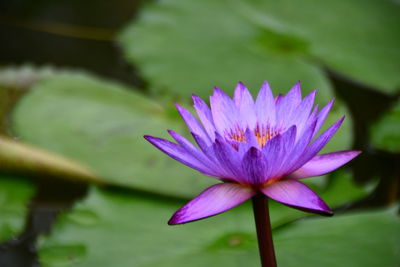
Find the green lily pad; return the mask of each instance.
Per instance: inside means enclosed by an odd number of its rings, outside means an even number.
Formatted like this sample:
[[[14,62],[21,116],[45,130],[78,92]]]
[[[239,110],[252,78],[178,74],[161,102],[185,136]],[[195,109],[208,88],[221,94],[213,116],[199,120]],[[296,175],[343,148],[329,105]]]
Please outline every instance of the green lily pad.
[[[167,0],[145,5],[137,19],[132,22],[121,34],[119,38],[128,61],[138,65],[142,74],[149,84],[151,89],[156,92],[169,92],[185,98],[195,93],[202,97],[207,97],[215,85],[226,91],[231,92],[239,80],[245,83],[255,95],[264,80],[269,80],[275,94],[287,92],[298,80],[302,81],[303,89],[305,93],[320,87],[318,99],[326,102],[332,97],[331,86],[327,79],[321,70],[303,58],[308,50],[308,44],[303,40],[282,34],[272,30],[259,27],[248,21],[236,8],[232,1],[215,1],[209,0],[199,1]],[[286,49],[282,48],[287,42],[290,46],[290,53],[286,53]],[[271,40],[266,48],[263,44],[267,40]]]
[[[28,182],[24,180],[18,179],[14,177],[7,177],[3,175],[0,178],[0,243],[5,241],[15,236],[21,232],[25,224],[26,215],[28,210],[28,202],[34,193],[34,189],[32,185]]]
[[[95,175],[112,184],[168,195],[187,198],[193,196],[215,181],[171,159],[150,145],[142,136],[146,134],[166,137],[166,129],[174,129],[180,132],[187,132],[182,122],[169,119],[162,107],[154,101],[139,94],[124,86],[83,74],[59,74],[38,82],[20,101],[13,112],[13,130],[23,141],[62,155],[88,167]]]
[[[381,119],[371,127],[371,136],[372,142],[377,148],[395,153],[400,153],[400,102],[398,102],[386,113],[385,113]]]
[[[263,80],[269,80],[276,92],[285,92],[296,80],[302,80],[306,91],[316,88],[323,89],[323,96],[320,100],[331,97],[331,86],[320,66],[325,65],[341,74],[389,93],[397,91],[400,87],[400,78],[398,74],[400,67],[400,54],[398,50],[400,43],[398,28],[400,7],[396,3],[388,1],[358,0],[321,2],[316,0],[298,1],[293,0],[279,1],[252,0],[248,1],[222,1],[202,0],[195,1],[173,0],[165,0],[146,4],[139,15],[121,34],[119,38],[128,61],[138,66],[154,92],[171,92],[176,95],[185,96],[193,92],[206,97],[211,87],[218,86],[228,91],[239,79],[256,91]]]
[[[309,44],[309,58],[318,63],[322,63],[336,72],[386,93],[400,92],[400,77],[398,73],[400,66],[400,53],[398,49],[400,45],[400,37],[398,25],[400,24],[400,5],[394,1],[355,0],[326,2],[315,0],[298,1],[294,0],[276,1],[252,0],[248,1],[235,1],[242,14],[250,21],[259,27],[270,29],[304,40]]]
[[[368,267],[381,266],[396,266],[400,259],[400,220],[394,209],[388,209],[343,215],[332,218],[314,219],[300,221],[291,225],[286,229],[282,229],[276,233],[276,246],[278,250],[278,259],[281,266],[299,266],[299,264],[306,266],[364,266]]]
[[[172,201],[150,199],[145,196],[136,196],[94,189],[84,201],[76,206],[74,210],[61,216],[51,236],[42,238],[39,244],[39,253],[40,261],[43,266],[204,266],[220,266],[224,265],[235,266],[259,266],[258,253],[252,211],[249,202],[223,214],[200,221],[173,227],[167,225],[166,221],[181,204]],[[299,262],[305,266],[376,266],[377,260],[382,260],[386,263],[396,262],[399,245],[400,220],[390,211],[378,211],[352,215],[341,215],[331,218],[304,220],[273,230],[279,266],[299,266]],[[284,210],[292,210],[282,205],[276,206],[272,203],[271,214],[273,226],[277,226]]]

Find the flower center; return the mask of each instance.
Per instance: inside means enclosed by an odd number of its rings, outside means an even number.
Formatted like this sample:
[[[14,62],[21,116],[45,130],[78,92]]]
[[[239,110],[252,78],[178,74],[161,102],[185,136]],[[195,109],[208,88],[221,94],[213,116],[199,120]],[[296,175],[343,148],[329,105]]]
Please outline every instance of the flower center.
[[[280,133],[280,131],[272,128],[266,127],[261,127],[257,125],[253,132],[256,139],[260,147],[264,147],[268,141]],[[236,129],[227,134],[228,138],[235,141],[240,142],[247,142],[246,138],[245,133],[241,128],[237,127]],[[237,144],[233,144],[234,149],[238,149],[238,148]]]
[[[255,136],[260,146],[261,147],[265,146],[267,142],[268,141],[280,133],[278,132],[280,131],[266,127],[259,127],[258,124],[254,131]]]

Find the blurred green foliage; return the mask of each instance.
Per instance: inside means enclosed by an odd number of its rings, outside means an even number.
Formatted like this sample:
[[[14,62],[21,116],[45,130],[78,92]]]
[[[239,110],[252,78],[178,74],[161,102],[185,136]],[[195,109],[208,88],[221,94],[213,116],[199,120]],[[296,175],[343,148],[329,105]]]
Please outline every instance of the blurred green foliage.
[[[219,266],[225,264],[232,266],[258,266],[257,244],[250,203],[245,204],[221,215],[196,222],[172,227],[167,225],[166,221],[181,203],[169,200],[94,189],[85,200],[77,205],[71,213],[64,214],[60,219],[52,235],[42,240],[40,246],[41,262],[46,266],[107,266],[111,265],[126,266]],[[369,259],[363,258],[366,251],[373,252],[375,244],[382,247],[378,254],[374,252],[372,257],[385,257],[388,262],[395,262],[395,247],[389,245],[387,241],[395,243],[400,229],[400,222],[393,214],[393,210],[362,215],[346,216],[340,215],[336,218],[316,219],[311,220],[311,228],[307,227],[308,220],[286,227],[279,227],[307,214],[286,207],[275,202],[271,202],[272,225],[276,230],[275,241],[278,254],[278,261],[282,261],[282,266],[298,266],[298,261],[303,262],[308,266],[321,266],[321,261],[326,262],[327,266],[334,266],[338,262],[365,262],[367,266],[374,266],[375,260],[369,263]],[[333,186],[322,192],[320,196],[328,198],[333,206],[340,205],[368,193],[351,184],[348,176],[335,177],[340,184],[340,191]],[[385,231],[377,231],[369,236],[369,242],[359,245],[364,240],[357,238],[367,230],[385,226]],[[353,257],[348,248],[356,245],[360,257]],[[325,244],[323,251],[312,248],[319,243]],[[329,253],[337,256],[327,260]],[[312,246],[306,246],[310,237]],[[319,260],[313,260],[317,253]],[[309,234],[303,234],[306,228]],[[297,251],[302,248],[302,255]],[[329,199],[329,194],[335,197]],[[366,218],[363,222],[360,218]]]
[[[400,102],[397,102],[392,108],[388,110],[386,114],[385,113],[376,124],[372,126],[371,133],[372,141],[375,146],[380,149],[392,152],[393,153],[400,153]]]
[[[20,179],[18,170],[0,176],[0,241],[4,242],[20,234],[28,220],[28,204],[37,186],[42,190],[59,178],[70,179],[70,183],[104,181],[103,187],[89,183],[89,190],[72,208],[59,216],[51,233],[42,237],[37,244],[39,261],[44,266],[258,266],[255,231],[249,203],[221,215],[186,225],[171,227],[166,225],[167,218],[188,199],[216,181],[173,161],[149,145],[142,137],[146,134],[167,138],[165,129],[173,129],[187,136],[188,132],[172,105],[172,100],[187,106],[191,94],[195,93],[206,99],[215,85],[231,94],[235,85],[240,79],[255,94],[264,80],[270,81],[274,94],[285,93],[298,80],[302,80],[303,96],[314,89],[319,89],[316,102],[321,107],[335,97],[336,103],[325,124],[326,128],[344,114],[347,120],[323,152],[350,149],[354,142],[354,132],[360,133],[361,116],[354,111],[354,105],[369,109],[362,101],[369,88],[391,100],[394,105],[387,108],[374,124],[368,123],[361,134],[365,157],[386,161],[385,167],[395,165],[400,149],[399,109],[400,69],[400,5],[394,1],[359,0],[337,1],[189,0],[157,0],[143,3],[134,18],[122,28],[115,29],[117,40],[112,40],[112,30],[92,27],[70,27],[64,24],[31,23],[30,27],[65,36],[121,45],[122,61],[136,67],[143,81],[132,86],[93,75],[88,70],[73,71],[63,68],[25,66],[0,69],[0,131],[29,144],[51,152],[45,156],[63,157],[95,175],[95,179],[83,179],[78,175],[54,176],[40,168],[54,163],[51,159],[45,164],[33,155],[21,152],[11,164],[6,153],[0,153],[0,174],[10,171],[9,164],[22,167],[20,156],[24,155],[37,165],[31,171],[32,182]],[[395,266],[400,260],[400,221],[395,212],[399,205],[373,210],[368,209],[360,212],[349,211],[332,218],[312,218],[305,213],[271,202],[271,212],[278,262],[282,266]],[[370,166],[353,167],[305,181],[333,207],[343,210],[355,203],[370,203],[362,199],[385,187],[367,187],[354,184],[354,174]],[[65,55],[59,42],[57,46],[62,56],[84,58],[83,67],[98,71],[98,58],[86,52],[88,45],[74,46]],[[399,190],[396,170],[376,170],[377,178],[389,184],[390,192],[377,192],[396,200]],[[361,88],[357,99],[341,100],[333,81],[336,76]],[[48,4],[52,13],[62,12],[53,3],[39,2],[37,9]],[[61,172],[70,173],[69,165],[60,165]],[[79,5],[62,0],[62,7]],[[81,14],[75,17],[81,23],[88,20]],[[119,11],[126,15],[124,4],[119,3]],[[105,38],[92,38],[106,32]],[[48,195],[56,199],[54,193],[47,189]],[[107,58],[118,58],[113,54],[106,54]],[[381,173],[391,173],[390,177],[382,177]],[[94,3],[88,10],[97,10]],[[108,76],[123,77],[123,73],[112,75]],[[46,42],[45,48],[54,45]]]
[[[15,236],[22,231],[25,224],[26,214],[28,210],[27,204],[34,193],[34,187],[30,182],[19,179],[15,177],[11,176],[0,175],[0,242],[3,242]]]

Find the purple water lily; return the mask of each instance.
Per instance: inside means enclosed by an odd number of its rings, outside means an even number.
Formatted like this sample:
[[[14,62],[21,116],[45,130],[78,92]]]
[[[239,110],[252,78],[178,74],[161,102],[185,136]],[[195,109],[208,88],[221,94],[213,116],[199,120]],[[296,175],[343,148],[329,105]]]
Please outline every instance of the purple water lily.
[[[360,151],[342,151],[317,155],[339,128],[344,118],[344,116],[316,138],[314,138],[324,122],[333,104],[333,100],[319,111],[317,105],[313,108],[316,90],[302,99],[299,82],[285,95],[279,95],[274,98],[268,83],[264,82],[255,102],[247,88],[239,82],[232,99],[216,87],[210,101],[211,110],[199,96],[193,95],[194,106],[201,123],[188,111],[176,104],[178,110],[191,132],[198,146],[194,145],[185,138],[172,130],[168,131],[177,143],[150,136],[144,136],[149,142],[174,159],[209,176],[215,177],[222,182],[208,188],[176,212],[168,222],[170,224],[180,224],[200,219],[221,213],[238,205],[258,194],[262,194],[287,206],[306,211],[328,215],[333,213],[322,199],[300,180],[304,178],[323,175],[332,171],[343,165],[358,155]]]

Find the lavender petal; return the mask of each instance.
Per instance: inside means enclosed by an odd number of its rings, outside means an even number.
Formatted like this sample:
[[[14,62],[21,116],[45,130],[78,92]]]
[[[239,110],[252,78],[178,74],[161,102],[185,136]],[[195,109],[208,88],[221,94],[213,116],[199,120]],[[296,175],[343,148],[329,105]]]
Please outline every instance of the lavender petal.
[[[251,188],[242,186],[234,183],[219,183],[208,188],[177,211],[167,223],[171,225],[186,223],[192,221],[197,220],[218,214],[228,210],[242,203],[256,194]]]

